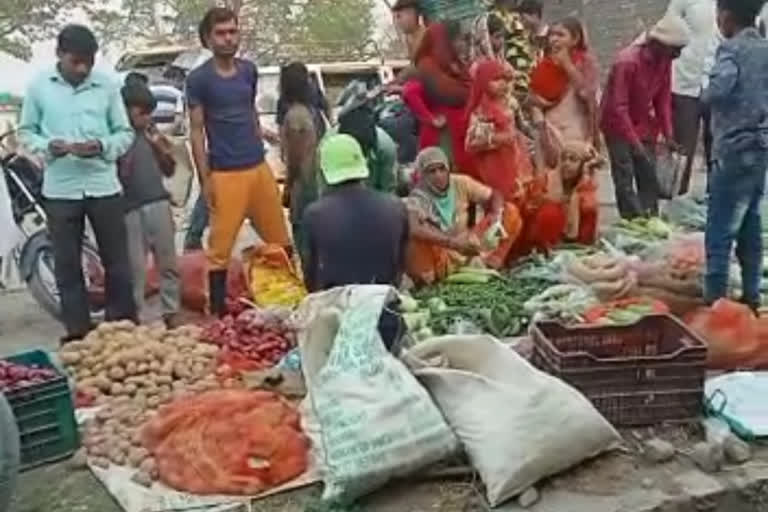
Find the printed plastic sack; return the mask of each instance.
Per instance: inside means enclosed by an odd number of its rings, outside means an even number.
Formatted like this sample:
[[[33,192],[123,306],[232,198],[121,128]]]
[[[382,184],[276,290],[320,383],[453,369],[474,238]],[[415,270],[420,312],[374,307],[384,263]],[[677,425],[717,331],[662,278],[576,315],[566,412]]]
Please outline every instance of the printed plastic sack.
[[[747,306],[722,298],[709,308],[702,308],[690,315],[686,322],[692,329],[706,340],[709,346],[708,355],[708,366],[712,369],[768,369],[768,318],[756,318]]]
[[[183,307],[192,311],[205,312],[208,302],[208,266],[206,254],[203,250],[184,253],[178,259],[178,263],[181,280],[181,299]],[[227,283],[228,297],[235,299],[246,295],[246,288],[243,266],[240,260],[232,259],[228,271]]]
[[[300,326],[299,337],[302,367],[308,389],[307,408],[309,412],[307,432],[318,432],[313,444],[324,463],[323,476],[325,487],[323,498],[329,500],[351,501],[382,486],[395,477],[403,477],[441,460],[453,453],[457,445],[456,439],[427,392],[403,364],[386,350],[377,327],[383,306],[396,297],[395,289],[385,286],[367,285],[345,287],[311,295],[304,300],[294,317],[294,323]]]
[[[255,303],[261,306],[275,306],[296,307],[306,295],[306,291],[301,280],[298,276],[291,261],[282,247],[275,245],[264,245],[257,248],[250,248],[243,251],[243,258],[245,262],[248,287]]]
[[[684,154],[674,151],[664,151],[657,157],[656,170],[659,188],[659,194],[662,199],[672,199],[679,194],[682,181],[682,175],[685,168],[687,158]]]
[[[512,350],[489,336],[454,336],[429,339],[408,352],[404,358],[422,383],[427,387],[462,444],[471,461],[484,483],[491,506],[495,506],[517,495],[544,478],[562,471],[612,448],[620,442],[620,436],[583,395],[563,382],[536,369]],[[437,368],[426,362],[436,361],[442,364],[447,360],[449,367]]]

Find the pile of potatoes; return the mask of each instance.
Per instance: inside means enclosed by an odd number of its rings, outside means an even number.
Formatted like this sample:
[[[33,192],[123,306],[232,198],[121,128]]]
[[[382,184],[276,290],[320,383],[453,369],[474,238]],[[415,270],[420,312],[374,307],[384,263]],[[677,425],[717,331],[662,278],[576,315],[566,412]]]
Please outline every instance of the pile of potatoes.
[[[137,469],[132,480],[148,488],[158,476],[155,461],[143,446],[142,441],[141,430],[146,421],[154,415],[155,411],[141,409],[128,397],[118,397],[109,404],[100,407],[93,419],[86,421],[82,427],[82,449],[75,455],[74,464],[83,467],[88,460],[95,466],[106,469],[112,463]]]
[[[189,392],[202,392],[220,387],[215,375],[218,347],[198,341],[202,330],[195,326],[185,326],[170,331],[161,326],[136,326],[130,322],[103,323],[83,340],[66,344],[59,352],[59,359],[76,382],[78,392],[94,399],[97,405],[107,403],[110,397],[128,397],[141,410],[152,410],[174,398]]]
[[[107,468],[111,463],[138,469],[132,480],[149,487],[157,477],[155,461],[142,445],[141,430],[148,419],[152,417],[160,406],[184,395],[222,388],[216,376],[216,360],[219,350],[217,346],[200,342],[201,328],[194,326],[185,326],[170,331],[161,326],[137,326],[130,322],[103,323],[83,340],[66,344],[59,352],[59,359],[76,382],[78,392],[93,398],[99,407],[94,418],[82,426],[82,447],[73,460],[74,467],[83,467],[89,461],[97,467]]]

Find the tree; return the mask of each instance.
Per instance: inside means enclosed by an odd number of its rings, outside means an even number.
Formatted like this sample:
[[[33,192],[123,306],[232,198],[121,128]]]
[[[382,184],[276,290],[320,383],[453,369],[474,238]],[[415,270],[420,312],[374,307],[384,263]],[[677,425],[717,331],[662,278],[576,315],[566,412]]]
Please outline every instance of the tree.
[[[270,61],[285,58],[301,58],[308,61],[316,53],[346,54],[351,58],[362,56],[371,39],[374,24],[372,10],[374,0],[231,0],[224,2],[213,0],[121,0],[119,7],[96,5],[87,9],[95,29],[104,43],[111,43],[142,40],[170,40],[188,43],[196,43],[198,23],[207,9],[214,5],[229,5],[239,14],[243,36],[243,47],[250,55],[262,61]]]
[[[98,4],[85,7],[94,28],[103,42],[110,44],[125,44],[130,41],[172,39],[186,41],[195,38],[199,21],[207,9],[221,3],[214,0],[123,0],[117,5],[108,5]],[[240,2],[237,2],[238,11]]]
[[[303,54],[324,53],[334,60],[352,60],[371,56],[376,50],[372,47],[374,26],[373,11],[373,0],[310,0],[304,7],[299,17],[296,30],[291,33],[291,41],[303,47]]]
[[[73,2],[65,0],[0,0],[0,51],[4,52],[19,58],[27,60],[31,57],[32,52],[31,47],[33,43],[54,37],[73,8]]]

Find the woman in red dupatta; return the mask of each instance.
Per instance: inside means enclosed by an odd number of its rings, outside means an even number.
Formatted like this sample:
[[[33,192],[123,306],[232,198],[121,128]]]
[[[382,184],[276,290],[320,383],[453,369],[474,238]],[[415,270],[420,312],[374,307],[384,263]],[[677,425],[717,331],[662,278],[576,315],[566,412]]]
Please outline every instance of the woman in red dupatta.
[[[471,81],[466,64],[461,57],[462,47],[467,41],[456,24],[433,23],[428,27],[415,57],[418,77],[404,85],[403,98],[420,122],[420,148],[433,147],[442,147],[448,155],[455,169],[460,172],[471,173],[471,166],[464,145],[467,127],[464,112],[469,93]]]
[[[564,141],[577,141],[591,144],[596,148],[600,148],[600,142],[597,118],[597,98],[599,83],[597,60],[589,49],[585,30],[581,22],[575,18],[566,18],[550,26],[549,36],[550,50],[547,56],[541,60],[532,73],[531,84],[532,99],[544,112],[547,123],[556,129],[560,138]]]
[[[472,158],[472,167],[478,180],[501,193],[504,198],[521,206],[526,202],[527,191],[533,179],[533,165],[524,139],[517,129],[514,115],[507,103],[507,93],[510,86],[507,67],[497,59],[482,59],[477,63],[471,96],[466,113],[469,125],[466,141],[466,147]]]

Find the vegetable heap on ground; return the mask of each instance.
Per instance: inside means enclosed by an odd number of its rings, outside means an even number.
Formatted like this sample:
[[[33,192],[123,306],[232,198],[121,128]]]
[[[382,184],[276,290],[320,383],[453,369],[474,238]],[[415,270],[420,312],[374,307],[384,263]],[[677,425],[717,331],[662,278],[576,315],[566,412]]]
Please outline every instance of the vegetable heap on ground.
[[[483,331],[500,338],[519,335],[529,323],[529,315],[523,308],[525,301],[547,288],[552,283],[539,279],[499,278],[473,269],[463,269],[459,275],[464,276],[460,279],[450,278],[445,282],[417,290],[413,295],[418,302],[414,311],[413,305],[402,309],[417,317],[405,317],[411,331],[417,331],[417,338],[424,338],[431,334],[440,335],[457,332],[459,321],[470,322]],[[425,305],[428,309],[419,309],[419,303]],[[425,326],[430,332],[424,331]]]
[[[220,368],[219,373],[226,374],[228,370],[254,370],[270,368],[279,362],[296,344],[296,332],[286,318],[291,311],[282,309],[248,309],[235,318],[230,316],[223,319],[212,321],[205,326],[201,338],[205,341],[219,346],[221,350],[218,355],[218,363],[225,368]]]
[[[174,403],[161,409],[147,424],[142,433],[142,440],[156,461],[157,473],[161,481],[176,489],[198,494],[215,494],[254,495],[294,479],[306,471],[308,463],[309,440],[302,433],[299,415],[295,408],[277,394],[261,391],[235,390],[221,390],[209,392]]]
[[[604,301],[618,300],[630,296],[637,284],[637,276],[630,268],[626,258],[602,253],[598,253],[589,256],[581,257],[572,257],[565,267],[567,275],[573,280],[590,288],[597,298]]]
[[[161,326],[136,326],[130,322],[103,323],[83,340],[66,344],[59,352],[59,359],[76,382],[79,406],[100,405],[96,417],[82,425],[83,447],[76,457],[76,462],[83,463],[89,461],[95,466],[105,468],[111,464],[126,465],[137,468],[136,481],[148,486],[157,474],[146,450],[142,451],[139,430],[161,405],[192,394],[214,389],[240,385],[235,379],[221,380],[215,376],[218,347],[200,342],[199,336],[202,330],[195,326],[186,326],[170,331]]]
[[[606,303],[594,306],[588,309],[584,314],[584,320],[586,324],[609,325],[627,325],[635,323],[646,316],[656,314],[664,314],[669,313],[669,309],[663,302],[647,297],[635,297]]]
[[[7,392],[14,391],[31,386],[49,381],[59,377],[56,371],[50,368],[43,368],[33,365],[28,366],[20,364],[15,364],[8,361],[0,360],[0,392]]]
[[[76,379],[78,395],[83,398],[88,397],[98,405],[106,402],[106,396],[126,396],[132,398],[141,410],[152,409],[187,391],[201,391],[218,387],[214,374],[218,347],[199,342],[200,328],[193,326],[186,326],[170,331],[161,326],[136,326],[130,322],[103,323],[83,340],[66,344],[59,352],[59,357],[71,376]]]

